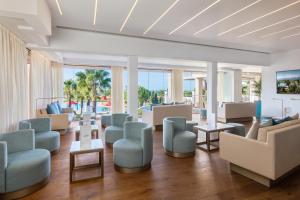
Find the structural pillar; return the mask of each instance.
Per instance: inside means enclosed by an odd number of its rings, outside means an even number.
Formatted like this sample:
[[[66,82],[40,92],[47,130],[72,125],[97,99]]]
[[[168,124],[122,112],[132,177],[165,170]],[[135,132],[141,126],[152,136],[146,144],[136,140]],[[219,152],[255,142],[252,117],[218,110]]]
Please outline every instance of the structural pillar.
[[[128,73],[128,92],[127,99],[128,97],[127,108],[127,112],[135,118],[138,118],[138,57],[136,56],[129,56],[128,59],[127,67]]]
[[[111,112],[114,113],[118,113],[123,112],[124,106],[124,101],[123,82],[123,67],[112,67],[111,70],[112,74],[111,89]]]
[[[212,63],[208,63],[207,76],[207,114],[208,122],[214,121],[217,122],[217,88],[218,82],[217,84],[218,74],[217,72],[218,64],[217,62],[210,62]],[[215,119],[212,119],[212,114],[214,114]]]

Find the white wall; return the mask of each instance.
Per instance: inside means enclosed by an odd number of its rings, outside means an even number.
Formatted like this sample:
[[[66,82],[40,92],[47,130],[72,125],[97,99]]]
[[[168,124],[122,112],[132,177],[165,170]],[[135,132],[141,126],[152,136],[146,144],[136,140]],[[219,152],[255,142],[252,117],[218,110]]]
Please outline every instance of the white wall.
[[[265,115],[277,116],[281,116],[281,101],[273,100],[273,98],[279,99],[283,99],[284,104],[284,108],[288,108],[288,115],[298,112],[300,113],[300,101],[290,100],[294,98],[300,99],[300,95],[289,95],[277,94],[276,89],[276,72],[278,71],[289,70],[300,69],[300,49],[287,52],[272,54],[271,57],[271,66],[263,68],[262,75],[262,114]]]

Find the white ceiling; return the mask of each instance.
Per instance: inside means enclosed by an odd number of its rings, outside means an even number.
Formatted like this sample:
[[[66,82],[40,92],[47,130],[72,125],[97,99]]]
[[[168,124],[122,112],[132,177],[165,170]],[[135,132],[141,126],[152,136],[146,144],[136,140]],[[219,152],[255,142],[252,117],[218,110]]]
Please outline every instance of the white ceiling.
[[[138,0],[138,1],[122,31],[120,29],[136,0],[98,0],[98,9],[96,21],[96,25],[93,25],[94,10],[95,0],[59,0],[63,15],[60,15],[55,0],[47,0],[52,16],[52,22],[53,26],[59,26],[80,29],[136,36],[194,43],[258,51],[271,52],[300,48],[300,1],[292,0],[187,0],[169,0]],[[203,12],[169,36],[169,33],[190,19],[201,11]],[[152,28],[147,34],[143,34],[164,12],[165,14]],[[207,29],[194,36],[194,33],[207,27]],[[233,30],[223,35],[217,35],[233,28]],[[299,33],[299,36],[284,38],[284,37]],[[254,32],[243,37],[238,36],[254,31]],[[166,14],[166,11],[171,5],[173,6]]]

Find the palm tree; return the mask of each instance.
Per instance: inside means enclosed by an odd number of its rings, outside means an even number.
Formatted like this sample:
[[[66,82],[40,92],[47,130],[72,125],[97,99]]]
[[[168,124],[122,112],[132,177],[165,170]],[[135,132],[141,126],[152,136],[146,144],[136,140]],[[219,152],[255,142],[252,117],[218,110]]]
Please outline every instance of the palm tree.
[[[84,112],[83,111],[83,108],[84,100],[88,98],[89,94],[88,86],[87,83],[86,79],[87,77],[85,73],[83,72],[78,72],[74,75],[76,75],[77,89],[77,96],[81,103],[80,102],[81,109],[80,107],[81,112],[80,113]]]
[[[68,101],[68,107],[71,107],[72,102],[72,98],[74,98],[75,94],[75,92],[77,85],[75,81],[71,79],[67,80],[64,83],[64,93],[66,94]]]
[[[257,81],[254,81],[254,91],[253,91],[256,95],[257,96],[260,98],[261,96],[261,79]]]

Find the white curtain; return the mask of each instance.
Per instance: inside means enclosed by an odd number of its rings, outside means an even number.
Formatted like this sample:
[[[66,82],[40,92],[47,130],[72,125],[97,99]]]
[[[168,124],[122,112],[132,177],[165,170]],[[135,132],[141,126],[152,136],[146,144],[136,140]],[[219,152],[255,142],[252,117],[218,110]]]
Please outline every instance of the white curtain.
[[[7,29],[0,25],[0,120],[1,118],[0,127],[0,133],[16,130],[18,122],[28,117],[28,86],[27,51],[24,42],[7,30]]]
[[[61,63],[53,62],[51,63],[52,73],[52,97],[63,97],[64,93],[63,88],[64,85],[63,80],[63,67]]]
[[[170,93],[169,96],[170,96],[172,101],[176,101],[178,102],[183,101],[184,94],[183,83],[183,70],[179,69],[173,69],[171,75],[171,80],[169,82],[172,84],[169,84],[169,89]]]
[[[112,67],[111,69],[112,75],[112,79],[111,84],[112,82],[111,93],[111,111],[112,113],[123,112],[124,105],[124,101],[123,84],[123,67]]]
[[[32,50],[31,53],[30,77],[30,116],[35,118],[36,114],[36,110],[41,108],[45,108],[47,104],[48,102],[49,104],[49,99],[43,99],[46,98],[51,98],[52,96],[52,76],[51,63],[49,59],[37,51]]]

